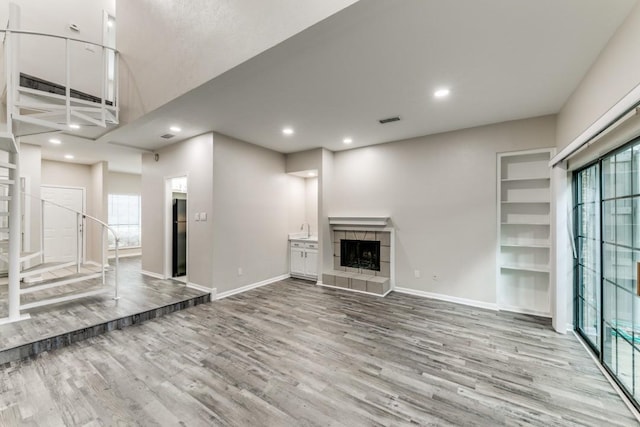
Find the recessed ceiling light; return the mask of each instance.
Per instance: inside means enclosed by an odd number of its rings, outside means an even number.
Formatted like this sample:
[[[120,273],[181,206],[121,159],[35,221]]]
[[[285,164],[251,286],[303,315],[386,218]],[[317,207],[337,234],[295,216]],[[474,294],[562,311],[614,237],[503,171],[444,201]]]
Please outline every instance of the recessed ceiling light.
[[[344,138],[343,141],[344,144],[351,144],[353,142],[352,138],[346,137],[348,138]]]
[[[114,25],[114,21],[111,19],[110,18],[107,22],[107,26],[109,27],[113,27]]]
[[[438,98],[442,98],[446,97],[450,94],[450,90],[446,88],[441,88],[443,89],[439,89],[434,92],[434,97]]]
[[[282,130],[282,132],[283,134],[288,135],[292,135],[294,132],[293,128],[287,127]]]
[[[315,173],[313,172],[309,172],[308,175],[310,177],[314,177],[315,175]]]
[[[70,154],[67,154],[63,157],[66,159],[74,159],[74,156]]]
[[[176,126],[171,126],[170,129],[172,132],[181,132],[182,129],[180,127]]]
[[[79,129],[80,127],[80,125],[76,124],[69,124],[69,128],[74,129]]]
[[[48,141],[52,144],[58,145],[61,144],[61,140],[59,139],[53,138]]]

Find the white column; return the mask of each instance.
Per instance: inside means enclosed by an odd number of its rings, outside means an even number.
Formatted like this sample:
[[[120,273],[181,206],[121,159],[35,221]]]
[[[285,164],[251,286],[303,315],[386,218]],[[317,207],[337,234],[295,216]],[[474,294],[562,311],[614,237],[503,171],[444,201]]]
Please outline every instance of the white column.
[[[571,183],[566,168],[566,163],[562,162],[553,167],[551,172],[552,176],[554,203],[554,241],[552,247],[553,272],[552,281],[552,312],[553,318],[552,323],[556,332],[566,333],[568,326],[572,323],[571,296],[573,279],[572,275],[573,255],[572,244],[569,233],[572,222],[569,216],[571,209]]]

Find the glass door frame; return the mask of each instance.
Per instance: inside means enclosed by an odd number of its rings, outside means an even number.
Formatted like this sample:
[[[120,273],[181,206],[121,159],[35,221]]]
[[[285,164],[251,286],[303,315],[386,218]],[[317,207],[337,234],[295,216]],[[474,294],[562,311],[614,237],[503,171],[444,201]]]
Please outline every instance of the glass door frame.
[[[640,183],[640,162],[634,170],[633,147],[640,145],[640,136],[601,156],[597,159],[573,171],[571,187],[573,191],[572,204],[573,223],[572,230],[576,233],[572,237],[578,251],[577,255],[574,259],[573,275],[574,279],[573,308],[574,330],[593,352],[602,366],[636,408],[640,411],[640,403],[633,395],[633,389],[638,387],[637,381],[630,391],[609,365],[605,361],[605,342],[607,331],[605,323],[605,293],[604,248],[605,244],[604,225],[605,202],[617,201],[621,198],[628,198],[632,199],[640,195],[640,190],[634,191],[633,186],[634,175]],[[584,308],[578,306],[585,299],[581,297],[580,289],[582,277],[580,269],[580,261],[581,253],[579,245],[579,228],[582,224],[579,220],[580,211],[579,207],[579,174],[597,164],[597,180],[598,184],[597,197],[595,203],[599,214],[597,228],[599,232],[599,238],[595,245],[599,246],[597,287],[599,286],[599,306],[596,310],[599,339],[596,345],[580,328],[584,320],[580,318]],[[631,177],[632,187],[628,196],[615,196],[605,198],[604,189],[604,179],[605,173],[603,163],[618,154],[631,149],[631,163],[629,173]],[[632,360],[632,376],[636,379],[636,368],[640,373],[640,359],[636,365],[634,356]],[[632,265],[635,265],[633,253],[635,248],[632,242],[630,249],[631,253]],[[631,348],[633,354],[636,346],[632,336]],[[635,304],[632,300],[632,318],[635,312]],[[633,201],[632,203],[632,215],[640,215],[640,210],[633,214]],[[620,332],[615,327],[616,341]],[[620,355],[618,351],[616,342],[616,360]],[[615,233],[617,233],[617,220],[614,224]],[[638,298],[635,292],[632,292],[632,298]],[[632,240],[634,233],[633,229],[634,221],[632,221]],[[617,169],[613,174],[617,180]],[[616,315],[618,314],[616,293]],[[616,288],[621,286],[615,283]],[[583,200],[580,205],[585,205]]]

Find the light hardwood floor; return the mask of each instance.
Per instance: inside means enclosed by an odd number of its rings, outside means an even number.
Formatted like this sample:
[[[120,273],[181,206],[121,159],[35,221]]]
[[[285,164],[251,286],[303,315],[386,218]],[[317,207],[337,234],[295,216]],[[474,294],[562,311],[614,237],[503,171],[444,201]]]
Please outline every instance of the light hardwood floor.
[[[631,426],[637,423],[574,336],[555,334],[546,320],[479,309],[392,293],[385,299],[314,286],[297,280],[287,280],[209,304],[200,305],[137,326],[110,333],[28,360],[6,366],[0,372],[0,425],[79,425],[296,426],[457,425],[472,426],[527,425],[550,426]]]

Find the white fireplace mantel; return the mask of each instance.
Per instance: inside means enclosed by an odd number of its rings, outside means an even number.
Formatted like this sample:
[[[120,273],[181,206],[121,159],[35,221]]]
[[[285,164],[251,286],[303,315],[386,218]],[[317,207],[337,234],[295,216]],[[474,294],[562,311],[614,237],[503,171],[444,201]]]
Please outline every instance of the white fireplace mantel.
[[[365,226],[386,227],[390,218],[388,217],[356,217],[338,216],[333,217],[329,217],[329,224],[331,225],[346,226],[344,225],[357,226]]]

